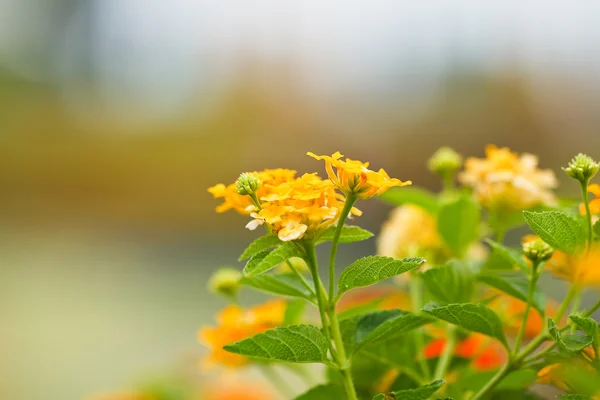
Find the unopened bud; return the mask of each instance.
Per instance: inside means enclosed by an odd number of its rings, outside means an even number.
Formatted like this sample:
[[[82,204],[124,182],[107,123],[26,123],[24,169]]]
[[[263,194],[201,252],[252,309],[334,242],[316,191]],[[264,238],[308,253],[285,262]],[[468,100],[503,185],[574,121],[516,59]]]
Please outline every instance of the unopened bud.
[[[451,175],[458,171],[461,168],[463,160],[461,155],[449,147],[442,147],[436,151],[428,161],[428,166],[431,171],[442,176],[446,176]]]
[[[568,175],[577,180],[581,182],[588,182],[600,169],[600,164],[587,155],[580,153],[571,160],[566,168],[562,168]]]
[[[251,195],[255,193],[260,187],[262,183],[258,177],[255,173],[242,173],[239,177],[236,182],[236,187],[238,194],[243,195]]]
[[[223,295],[228,297],[232,297],[236,295],[240,287],[240,281],[242,277],[241,272],[231,268],[221,268],[212,275],[208,282],[208,287],[209,291]]]
[[[544,262],[550,259],[554,253],[554,249],[549,245],[539,238],[537,238],[523,243],[522,247],[523,253],[528,259],[534,263]]]

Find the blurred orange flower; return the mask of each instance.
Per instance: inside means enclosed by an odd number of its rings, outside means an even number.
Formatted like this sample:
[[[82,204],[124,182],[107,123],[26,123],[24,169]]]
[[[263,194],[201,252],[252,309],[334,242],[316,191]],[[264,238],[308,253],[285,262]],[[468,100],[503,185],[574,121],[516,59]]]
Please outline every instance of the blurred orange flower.
[[[488,370],[498,368],[506,362],[507,356],[503,347],[498,343],[481,334],[474,333],[458,343],[454,351],[454,355],[462,358],[471,359],[473,368],[480,370]],[[447,344],[447,339],[441,338],[439,339],[434,339],[428,343],[424,350],[425,358],[432,358],[439,357]]]
[[[557,178],[551,170],[539,170],[538,165],[538,160],[536,156],[526,153],[519,155],[506,147],[500,148],[494,145],[488,145],[485,150],[487,158],[467,158],[465,165],[465,169],[459,176],[459,181],[466,186],[472,187],[481,204],[490,209],[499,210],[505,209],[512,210],[528,209],[537,205],[552,204],[556,203],[556,197],[552,191],[557,185]]]
[[[590,249],[590,251],[582,255],[576,256],[570,256],[562,252],[556,251],[553,256],[546,265],[546,268],[555,275],[570,282],[575,285],[583,287],[588,286],[596,286],[600,285],[600,267],[600,246],[596,245]]]
[[[410,181],[403,182],[398,179],[389,177],[385,170],[381,169],[378,172],[368,169],[370,163],[366,163],[346,158],[345,162],[340,159],[344,156],[338,152],[330,156],[318,156],[311,152],[306,154],[318,160],[325,160],[327,173],[330,180],[343,192],[347,195],[353,195],[359,198],[366,199],[384,192],[391,187],[411,185]]]
[[[198,340],[210,348],[210,354],[204,362],[204,366],[218,365],[229,367],[238,367],[246,364],[250,361],[246,357],[224,351],[223,346],[246,338],[273,328],[282,324],[284,316],[286,305],[284,301],[278,300],[268,302],[262,305],[252,308],[248,310],[244,310],[237,306],[232,305],[227,307],[220,312],[217,319],[218,325],[215,327],[204,327],[199,330],[198,335]]]
[[[596,215],[600,214],[600,185],[596,184],[592,184],[588,186],[588,191],[594,195],[594,198],[590,200],[589,204],[590,208],[591,215]],[[585,205],[580,203],[579,210],[582,215],[586,215]]]

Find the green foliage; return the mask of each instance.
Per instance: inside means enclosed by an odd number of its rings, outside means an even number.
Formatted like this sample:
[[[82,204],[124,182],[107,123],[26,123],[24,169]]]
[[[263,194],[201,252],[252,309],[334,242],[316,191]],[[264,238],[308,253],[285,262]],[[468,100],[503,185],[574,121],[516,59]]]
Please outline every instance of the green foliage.
[[[579,333],[569,334],[562,334],[556,325],[552,318],[548,318],[548,332],[561,348],[566,351],[571,352],[578,352],[591,345],[593,341],[593,337],[588,335]]]
[[[252,277],[264,273],[286,261],[290,258],[302,255],[297,246],[292,242],[287,242],[273,250],[264,250],[257,253],[252,256],[244,268],[243,272],[246,277]]]
[[[223,349],[229,352],[263,360],[292,362],[297,363],[328,363],[328,344],[327,340],[318,327],[311,325],[296,325],[292,326],[275,328],[231,344],[224,346]]]
[[[351,226],[345,225],[342,229],[339,240],[339,243],[351,243],[366,240],[372,237],[373,233],[370,232],[357,226]],[[336,228],[336,226],[332,226],[322,232],[319,236],[316,241],[317,244],[333,240]]]
[[[297,300],[289,301],[286,306],[284,317],[283,326],[295,325],[299,324],[302,318],[303,314],[305,310],[306,304],[303,300],[299,299]]]
[[[437,229],[440,236],[455,255],[462,256],[471,244],[478,239],[479,233],[479,227],[481,216],[479,206],[470,195],[462,194],[443,201],[438,210]]]
[[[598,335],[600,329],[597,322],[593,318],[585,317],[574,314],[569,316],[572,322],[587,335],[592,339],[593,343],[599,344],[599,340]]]
[[[295,274],[290,274],[289,273],[273,275],[265,274],[248,277],[243,277],[240,282],[243,285],[251,287],[255,289],[273,294],[290,297],[296,297],[305,299],[311,302],[315,302],[313,293],[306,288]]]
[[[327,400],[340,399],[344,398],[345,394],[344,388],[337,384],[322,384],[314,387],[309,390],[301,395],[295,398],[294,400]]]
[[[268,234],[260,237],[251,242],[249,246],[245,249],[239,258],[239,262],[253,256],[258,253],[278,246],[282,243],[280,239],[276,235]]]
[[[474,276],[470,269],[462,263],[456,260],[451,260],[445,266],[437,268],[430,269],[420,274],[420,276],[423,280],[425,287],[435,300],[443,304],[460,303],[464,303],[469,302],[472,298],[475,286],[475,281]]]
[[[415,187],[405,187],[401,188],[392,188],[377,197],[387,203],[397,206],[408,204],[415,205],[432,214],[436,213],[438,209],[438,204],[436,196],[432,193],[423,189]]]
[[[524,302],[527,302],[528,298],[528,292],[529,280],[524,274],[516,272],[503,273],[495,272],[493,273],[485,272],[477,276],[478,281],[503,292],[511,296]],[[536,288],[532,305],[542,316],[545,315],[545,297],[539,288]]]
[[[380,394],[374,397],[373,400],[386,400],[390,399],[403,400],[426,400],[430,398],[434,393],[438,391],[445,382],[444,380],[437,380],[427,385],[414,389],[403,390],[392,393],[395,397],[390,396],[386,398],[386,394]]]
[[[367,256],[356,261],[346,268],[341,275],[338,282],[338,287],[340,295],[352,289],[360,287],[369,286],[378,282],[415,269],[426,261],[421,258],[409,258],[397,260],[390,257],[374,256]]]
[[[505,262],[509,268],[511,268],[516,265],[523,271],[528,272],[530,268],[525,261],[521,255],[521,252],[507,247],[500,243],[494,241],[490,239],[486,239],[486,241],[490,246],[492,250],[492,255]]]
[[[575,394],[564,394],[558,396],[558,399],[563,400],[591,400],[591,397],[587,395]]]
[[[523,215],[526,221],[533,231],[543,240],[554,248],[569,254],[574,254],[580,251],[585,245],[586,237],[584,228],[576,218],[566,213],[559,211],[533,212],[524,211]]]
[[[424,307],[422,311],[450,323],[461,327],[467,330],[480,333],[494,338],[498,340],[507,347],[507,344],[499,317],[490,309],[482,304],[465,303],[459,304],[452,304],[444,306],[440,306],[430,303]]]

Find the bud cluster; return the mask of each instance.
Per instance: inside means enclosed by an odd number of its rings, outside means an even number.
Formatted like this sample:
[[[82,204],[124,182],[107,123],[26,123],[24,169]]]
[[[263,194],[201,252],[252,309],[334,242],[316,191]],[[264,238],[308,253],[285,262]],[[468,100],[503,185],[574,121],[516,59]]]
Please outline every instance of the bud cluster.
[[[209,291],[229,297],[234,297],[237,293],[240,287],[240,282],[242,275],[240,271],[230,268],[221,268],[212,275],[208,282],[208,287]]]
[[[238,194],[243,195],[251,195],[255,193],[260,187],[262,183],[257,174],[251,173],[242,173],[237,180],[235,184]]]
[[[572,159],[564,170],[568,175],[577,180],[581,182],[588,182],[591,178],[595,176],[600,169],[600,164],[587,155],[580,153]]]
[[[433,172],[442,176],[446,176],[454,174],[461,168],[463,161],[462,156],[452,149],[448,147],[440,147],[428,161],[428,168]]]
[[[523,254],[531,261],[535,263],[543,262],[549,260],[552,256],[554,252],[553,248],[542,240],[538,238],[533,240],[526,242],[522,245]]]

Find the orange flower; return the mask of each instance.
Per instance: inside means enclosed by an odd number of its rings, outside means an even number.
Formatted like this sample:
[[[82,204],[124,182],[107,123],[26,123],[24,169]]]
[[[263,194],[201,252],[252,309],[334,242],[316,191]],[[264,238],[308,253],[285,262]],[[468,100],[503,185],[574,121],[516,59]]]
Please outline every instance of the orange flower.
[[[588,192],[593,194],[594,198],[590,200],[589,204],[590,208],[591,215],[596,215],[600,214],[600,184],[592,184],[588,186]],[[586,215],[586,211],[583,203],[579,205],[579,210],[582,215]]]
[[[459,176],[459,181],[463,184],[473,188],[476,196],[485,207],[496,210],[518,210],[527,209],[539,205],[554,204],[556,199],[552,189],[558,185],[554,173],[550,170],[539,170],[537,157],[531,154],[525,153],[521,155],[512,152],[507,148],[500,148],[490,144],[486,149],[486,158],[468,158],[465,164],[465,169]]]
[[[326,169],[329,179],[343,192],[347,195],[353,195],[359,198],[366,199],[384,192],[391,187],[411,185],[410,181],[403,182],[398,179],[392,178],[382,169],[376,172],[369,169],[369,162],[365,163],[347,158],[344,162],[340,159],[344,156],[338,152],[330,156],[318,156],[311,152],[306,154],[318,160],[325,160],[326,164]]]
[[[205,327],[199,330],[198,335],[199,340],[206,345],[210,349],[210,353],[205,362],[206,365],[220,365],[228,367],[238,367],[246,364],[250,361],[246,357],[224,351],[223,346],[246,338],[273,328],[282,324],[284,316],[286,305],[284,301],[279,300],[277,301],[272,301],[248,310],[244,310],[237,306],[232,305],[227,307],[220,312],[217,319],[218,325],[215,327]]]
[[[506,333],[511,334],[517,334],[521,327],[526,306],[525,302],[496,291],[491,292],[499,295],[488,306],[499,315],[503,323]],[[532,338],[539,334],[543,329],[545,325],[544,320],[537,310],[532,309],[528,318],[524,334],[526,338]],[[546,315],[553,315],[557,309],[557,304],[548,301],[545,309]]]
[[[570,256],[558,251],[556,251],[545,267],[555,275],[572,283],[579,286],[596,286],[600,285],[600,246],[594,246],[590,251],[585,254],[577,256]]]
[[[473,368],[480,370],[488,370],[497,368],[504,364],[507,358],[504,348],[496,342],[491,340],[482,334],[473,333],[465,339],[458,343],[454,351],[454,355],[462,358],[471,359]],[[439,357],[443,352],[447,343],[447,339],[443,338],[434,339],[428,343],[424,350],[424,354],[425,358],[432,358]]]

